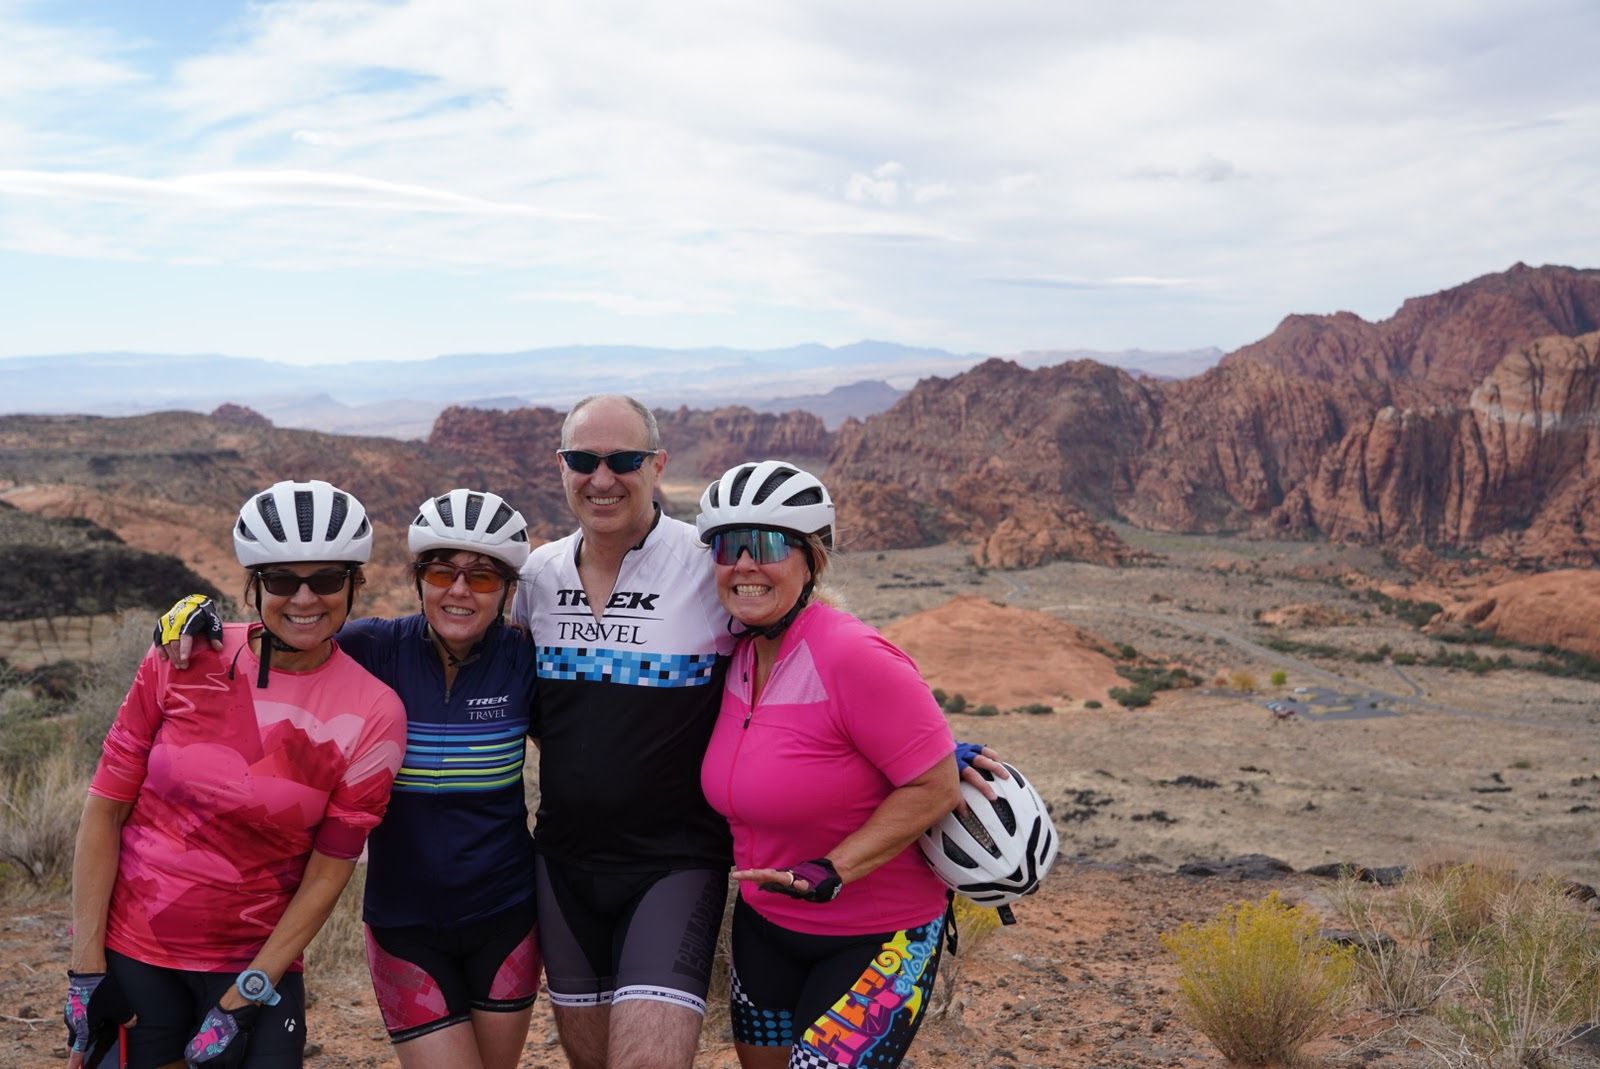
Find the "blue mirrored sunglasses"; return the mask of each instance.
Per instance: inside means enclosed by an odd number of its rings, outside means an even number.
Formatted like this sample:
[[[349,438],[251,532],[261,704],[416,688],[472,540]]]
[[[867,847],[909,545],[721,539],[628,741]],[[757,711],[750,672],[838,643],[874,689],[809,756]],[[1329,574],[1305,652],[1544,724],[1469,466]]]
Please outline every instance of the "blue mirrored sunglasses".
[[[622,475],[638,471],[647,458],[657,455],[660,450],[624,450],[603,454],[583,450],[564,449],[557,452],[569,469],[580,474],[593,474],[603,461],[614,474]]]
[[[711,543],[715,564],[734,566],[742,553],[748,552],[753,562],[758,565],[778,563],[787,558],[792,548],[803,546],[803,540],[789,532],[774,529],[756,528],[736,528],[720,531],[712,536]]]

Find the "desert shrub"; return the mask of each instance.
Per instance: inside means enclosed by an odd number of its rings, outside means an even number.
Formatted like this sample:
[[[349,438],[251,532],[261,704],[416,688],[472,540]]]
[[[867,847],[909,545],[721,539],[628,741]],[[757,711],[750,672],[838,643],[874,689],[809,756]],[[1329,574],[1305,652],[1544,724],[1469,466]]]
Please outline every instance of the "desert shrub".
[[[1497,902],[1515,890],[1522,880],[1515,862],[1503,856],[1480,852],[1469,860],[1441,861],[1419,866],[1407,874],[1403,890],[1414,916],[1426,919],[1427,925],[1419,934],[1428,939],[1435,953],[1443,955],[1468,948],[1492,924]]]
[[[1017,711],[1025,714],[1034,715],[1042,715],[1053,714],[1055,710],[1053,706],[1041,703],[1031,703],[1018,707]]]
[[[1117,656],[1122,659],[1127,660],[1132,660],[1138,658],[1138,652],[1133,645],[1126,643],[1122,643],[1117,646]]]
[[[1110,698],[1126,708],[1136,708],[1149,705],[1154,698],[1150,691],[1140,687],[1124,688],[1110,688],[1109,693]]]
[[[1319,937],[1317,918],[1302,907],[1289,907],[1274,892],[1261,902],[1232,905],[1203,925],[1188,925],[1162,936],[1163,945],[1176,956],[1179,968],[1178,985],[1188,1019],[1228,1060],[1250,1065],[1293,1061],[1301,1046],[1330,1029],[1343,1005],[1353,971],[1353,952]]]
[[[969,703],[963,694],[958,693],[950,696],[943,706],[944,711],[951,714],[959,714],[965,712]]]
[[[990,717],[999,715],[1000,710],[994,704],[984,703],[966,711],[968,715],[980,717]]]
[[[1582,1026],[1600,1021],[1600,932],[1592,918],[1578,913],[1556,880],[1544,878],[1521,882],[1495,899],[1491,917],[1473,944],[1477,967],[1467,970],[1459,997],[1445,1008],[1444,1019],[1458,1030],[1469,1049],[1483,1066],[1547,1066]]]
[[[1086,709],[1099,709],[1103,707],[1103,703],[1095,699],[1090,699],[1084,702]]]
[[[933,688],[932,695],[936,703],[943,709],[948,701],[948,695],[942,688]]]
[[[1254,693],[1258,687],[1257,680],[1252,673],[1240,670],[1229,674],[1229,684],[1232,689],[1245,693]]]
[[[1435,926],[1426,902],[1402,893],[1388,893],[1347,875],[1342,877],[1329,897],[1336,917],[1356,935],[1353,941],[1356,977],[1369,1006],[1388,1016],[1413,1016],[1427,1010],[1437,1002],[1451,978],[1449,964],[1429,954],[1428,932]]]
[[[77,827],[88,785],[88,776],[70,753],[60,749],[31,765],[0,774],[0,857],[9,862],[34,890],[48,890],[65,880],[70,873]]]
[[[1287,671],[1281,670],[1275,670],[1271,673],[1269,678],[1271,687],[1282,687],[1286,685],[1287,681]]]

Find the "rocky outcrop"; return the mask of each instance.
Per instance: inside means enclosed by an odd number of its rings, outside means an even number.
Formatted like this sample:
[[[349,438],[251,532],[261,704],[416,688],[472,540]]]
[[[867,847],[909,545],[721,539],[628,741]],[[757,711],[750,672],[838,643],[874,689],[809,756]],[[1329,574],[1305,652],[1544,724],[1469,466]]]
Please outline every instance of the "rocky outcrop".
[[[107,613],[96,615],[47,617],[27,619],[0,620],[0,657],[16,671],[31,672],[44,666],[66,661],[88,664],[102,657],[107,650],[115,647],[122,625],[120,615]],[[152,620],[159,607],[151,607],[149,615]],[[170,604],[173,598],[169,595],[164,604]]]
[[[1461,404],[1403,410],[1385,407],[1357,425],[1322,459],[1314,476],[1304,484],[1304,500],[1292,503],[1301,521],[1336,539],[1484,548],[1502,560],[1593,564],[1600,559],[1600,544],[1584,524],[1600,496],[1600,332],[1581,337],[1543,339],[1505,356]]]
[[[927,513],[917,524],[924,542],[948,536],[988,539],[1000,521],[984,529],[951,520],[952,487],[972,473],[1020,488],[1014,508],[1063,504],[1155,529],[1301,535],[1477,552],[1506,563],[1590,563],[1598,558],[1584,524],[1600,497],[1587,472],[1600,470],[1591,428],[1600,418],[1595,331],[1600,324],[1600,271],[1521,266],[1408,302],[1389,320],[1371,324],[1350,313],[1288,317],[1271,336],[1226,356],[1215,369],[1176,384],[1139,381],[1087,361],[1031,371],[995,359],[951,380],[925,380],[887,413],[843,426],[831,459],[834,473],[846,481],[880,480],[902,487]]]
[[[709,481],[734,465],[751,459],[783,459],[811,468],[827,457],[832,438],[821,418],[807,411],[759,412],[740,405],[707,410],[685,408],[656,412],[664,444],[691,460],[695,471]]]
[[[1477,599],[1447,609],[1435,626],[1450,629],[1468,628],[1519,644],[1537,647],[1552,646],[1600,659],[1600,572],[1585,570],[1562,570],[1514,578],[1494,586]]]

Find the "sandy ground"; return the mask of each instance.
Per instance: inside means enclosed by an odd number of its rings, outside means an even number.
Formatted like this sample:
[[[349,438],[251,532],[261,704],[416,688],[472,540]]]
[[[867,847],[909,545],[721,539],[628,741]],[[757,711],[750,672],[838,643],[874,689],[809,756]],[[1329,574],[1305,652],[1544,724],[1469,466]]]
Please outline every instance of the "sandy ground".
[[[978,659],[995,681],[1017,679],[1054,658],[1065,631],[1040,621],[1066,621],[1111,648],[1130,643],[1147,660],[1185,664],[1208,685],[1162,695],[1147,709],[1088,708],[1067,677],[1052,677],[1051,713],[952,717],[956,735],[991,743],[1030,774],[1053,809],[1065,858],[1040,894],[1017,908],[1021,923],[962,951],[951,1009],[925,1026],[908,1066],[1215,1066],[1223,1060],[1176,1015],[1172,966],[1156,936],[1270,887],[1173,876],[1181,862],[1253,852],[1275,855],[1299,869],[1331,860],[1383,866],[1487,849],[1589,884],[1600,884],[1600,686],[1521,671],[1487,674],[1280,655],[1260,645],[1269,634],[1369,651],[1381,644],[1427,653],[1435,643],[1328,580],[1347,573],[1402,580],[1375,555],[1349,548],[1123,534],[1134,544],[1165,555],[1165,564],[1117,571],[1064,563],[1021,573],[978,573],[955,547],[843,558],[840,584],[853,611],[881,625],[968,593],[1017,611],[980,617],[991,630]],[[9,905],[0,912],[0,1066],[53,1064],[64,1056],[58,1017],[66,942],[65,905],[59,899]],[[358,976],[312,978],[312,1067],[393,1065],[365,980]],[[1312,1051],[1311,1065],[1417,1066],[1438,1063],[1405,1031],[1356,1014]],[[1273,718],[1264,703],[1298,686],[1380,695],[1402,715],[1375,719]],[[913,654],[934,686],[958,678],[973,703],[1011,704],[977,690],[971,637],[949,625],[926,630]],[[1350,625],[1275,629],[1256,622],[1257,614],[1290,605],[1326,604]],[[522,1065],[563,1066],[542,999]],[[709,1023],[699,1067],[735,1065],[721,1014]],[[1274,885],[1292,899],[1322,903],[1325,882],[1294,875]],[[1263,691],[1245,694],[1208,684],[1238,672],[1253,674]],[[1283,688],[1264,686],[1275,668],[1289,676]]]

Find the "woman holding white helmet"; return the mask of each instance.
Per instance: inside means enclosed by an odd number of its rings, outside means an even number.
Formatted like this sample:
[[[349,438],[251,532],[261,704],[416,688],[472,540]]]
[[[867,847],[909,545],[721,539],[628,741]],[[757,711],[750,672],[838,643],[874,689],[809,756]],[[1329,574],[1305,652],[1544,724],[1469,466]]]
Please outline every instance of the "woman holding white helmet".
[[[200,651],[194,670],[180,674],[154,653],[145,658],[108,734],[81,820],[73,872],[74,933],[67,1009],[72,1069],[108,1025],[134,1017],[121,1053],[131,1069],[177,1065],[299,1067],[306,1039],[300,955],[332,910],[385,806],[405,746],[404,711],[397,696],[340,650],[332,638],[348,616],[371,549],[371,528],[358,500],[325,482],[281,482],[245,502],[234,529],[235,554],[247,570],[246,595],[260,622],[222,627],[216,647]]]
[[[406,535],[421,612],[398,619],[365,618],[347,623],[336,636],[342,650],[401,695],[407,716],[405,749],[385,821],[372,833],[363,909],[370,969],[378,1006],[404,1069],[512,1069],[526,1039],[541,966],[533,906],[533,853],[521,774],[536,672],[527,636],[503,626],[503,617],[529,549],[526,521],[496,493],[462,488],[422,501]],[[175,606],[157,629],[179,665],[187,659],[187,637],[220,627],[208,600],[191,596]]]
[[[813,597],[828,564],[836,512],[826,489],[814,476],[782,461],[738,464],[702,495],[698,530],[713,552],[718,594],[743,636],[730,667],[722,707],[701,771],[706,799],[730,821],[740,893],[733,919],[731,1011],[737,1052],[744,1068],[899,1065],[917,1029],[939,961],[949,892],[913,846],[921,833],[951,810],[960,798],[952,738],[943,716],[912,661],[868,625]]]

